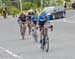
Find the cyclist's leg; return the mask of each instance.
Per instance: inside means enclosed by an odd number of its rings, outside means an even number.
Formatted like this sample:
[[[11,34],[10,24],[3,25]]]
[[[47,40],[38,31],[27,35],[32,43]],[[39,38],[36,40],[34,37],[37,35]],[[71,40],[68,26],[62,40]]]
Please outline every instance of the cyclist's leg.
[[[35,28],[35,22],[33,20],[31,23],[32,28],[32,32],[34,32]]]
[[[44,23],[42,22],[39,23],[40,29],[40,45],[42,48],[42,42],[43,38],[42,40],[43,34],[43,29]]]
[[[24,39],[24,38],[26,30],[26,24],[23,20],[22,25],[23,25],[22,28],[22,34],[21,32],[22,36],[23,41]]]
[[[24,38],[26,27],[26,20],[21,20],[19,22],[20,30],[23,40]]]
[[[18,20],[19,25],[20,29],[20,32],[22,32],[22,21],[20,20]]]
[[[24,23],[24,34],[26,31],[26,20]]]
[[[33,21],[32,24],[32,34],[34,38],[35,42],[37,42],[37,35],[36,24],[35,23],[37,22]]]
[[[28,20],[28,24],[30,27],[31,24],[31,20]]]
[[[48,23],[46,22],[44,22],[44,25],[45,31],[48,31]]]
[[[4,11],[4,18],[6,18],[6,11]]]
[[[31,19],[28,23],[29,33],[30,35],[31,31]]]

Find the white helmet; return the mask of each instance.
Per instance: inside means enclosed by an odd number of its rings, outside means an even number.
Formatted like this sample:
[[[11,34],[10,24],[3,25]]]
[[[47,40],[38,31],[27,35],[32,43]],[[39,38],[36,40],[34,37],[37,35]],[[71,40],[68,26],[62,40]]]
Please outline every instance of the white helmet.
[[[34,12],[33,9],[31,9],[27,12]]]

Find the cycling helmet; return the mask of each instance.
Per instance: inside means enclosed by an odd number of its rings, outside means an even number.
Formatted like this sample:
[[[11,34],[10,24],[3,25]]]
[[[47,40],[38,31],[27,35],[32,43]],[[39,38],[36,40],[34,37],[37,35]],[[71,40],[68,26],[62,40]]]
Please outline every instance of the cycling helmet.
[[[34,12],[33,9],[31,9],[27,12]]]
[[[42,16],[46,16],[48,14],[44,11],[42,11],[41,14]]]
[[[31,8],[28,12],[28,15],[34,15],[34,12]]]
[[[20,16],[22,16],[26,13],[24,11],[21,11]]]

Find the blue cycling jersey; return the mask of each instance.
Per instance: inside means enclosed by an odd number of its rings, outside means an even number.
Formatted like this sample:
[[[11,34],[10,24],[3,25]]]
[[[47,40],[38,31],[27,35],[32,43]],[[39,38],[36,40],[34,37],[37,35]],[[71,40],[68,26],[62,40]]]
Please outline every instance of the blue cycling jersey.
[[[41,21],[49,21],[49,16],[47,15],[46,14],[44,19],[42,19],[43,14],[42,16],[41,13],[38,17],[37,23],[38,22],[39,23]]]
[[[37,16],[36,19],[34,15],[32,15],[31,18],[32,21],[36,21],[37,23]]]

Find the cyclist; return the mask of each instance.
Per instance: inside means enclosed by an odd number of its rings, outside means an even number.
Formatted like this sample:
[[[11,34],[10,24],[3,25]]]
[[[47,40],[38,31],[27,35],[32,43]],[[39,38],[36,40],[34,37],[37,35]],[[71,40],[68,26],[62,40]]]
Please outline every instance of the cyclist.
[[[42,29],[43,28],[45,27],[46,30],[48,30],[48,23],[46,22],[49,22],[49,17],[45,11],[42,11],[38,16],[37,27],[39,24],[40,30],[40,47],[42,47],[42,35],[43,37],[42,32],[43,32]],[[46,23],[47,26],[45,26]]]
[[[22,35],[22,26],[23,24],[26,29],[26,16],[24,12],[22,11],[19,16],[18,21],[20,27],[20,31]],[[24,35],[23,38],[24,40]]]
[[[28,11],[27,19],[27,23],[29,30],[29,35],[31,31],[31,20],[32,22],[31,16],[34,15],[34,11],[32,9]]]
[[[75,9],[75,0],[72,4],[72,8]]]
[[[35,9],[34,12],[34,13],[31,17],[33,27],[34,26],[36,26],[37,22],[37,15],[38,15]]]
[[[3,4],[2,7],[2,13],[4,17],[5,18],[6,18],[6,14],[7,8],[5,4]]]
[[[14,17],[12,18],[17,17],[17,15],[15,11],[14,11],[13,16]]]
[[[37,23],[37,16],[32,15],[31,18],[32,22],[32,26],[34,26],[35,27]]]
[[[35,42],[37,42],[37,27],[36,29],[37,21],[37,15],[32,15],[31,17],[32,23],[31,21],[32,31],[32,35],[34,38]]]

